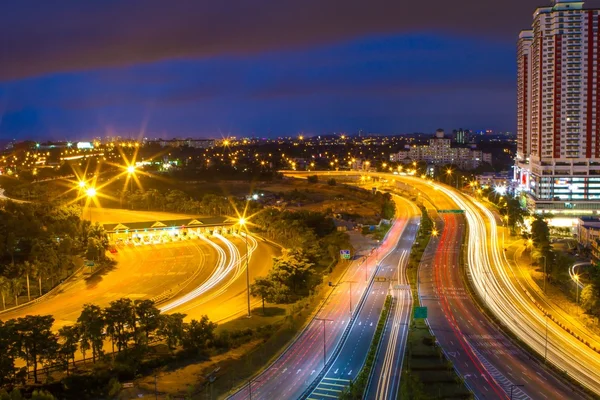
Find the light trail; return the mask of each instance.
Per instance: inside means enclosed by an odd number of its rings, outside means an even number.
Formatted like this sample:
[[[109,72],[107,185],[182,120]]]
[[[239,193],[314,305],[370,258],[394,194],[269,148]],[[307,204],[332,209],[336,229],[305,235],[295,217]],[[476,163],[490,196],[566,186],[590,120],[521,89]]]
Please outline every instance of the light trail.
[[[399,362],[399,372],[402,368],[403,356],[403,352],[397,356],[398,346],[403,349],[406,345],[405,336],[406,327],[403,323],[406,308],[409,313],[412,305],[412,295],[410,290],[402,289],[392,289],[398,292],[392,301],[396,302],[389,342],[388,341],[383,362],[382,372],[377,383],[376,399],[381,400],[387,400],[396,392],[396,388],[399,383],[395,376],[391,377],[394,370],[394,363]],[[404,250],[399,260],[397,267],[397,283],[400,285],[405,285],[409,282],[406,277],[406,270],[405,266],[408,260],[409,252]],[[404,342],[398,344],[399,332],[401,328],[403,332],[401,338]]]
[[[208,279],[195,289],[189,292],[183,296],[159,308],[161,312],[166,312],[196,299],[223,282],[224,279],[233,272],[232,278],[214,293],[212,293],[204,300],[207,301],[223,293],[229,285],[243,273],[245,264],[244,261],[246,256],[240,258],[240,253],[236,246],[220,234],[213,235],[225,244],[229,253],[229,259],[226,252],[222,247],[200,234],[200,239],[206,242],[217,251],[218,257],[217,266],[212,274]],[[259,244],[252,236],[248,236],[249,242],[248,255],[249,257]]]
[[[495,316],[522,341],[539,354],[543,355],[547,354],[547,361],[551,363],[584,386],[596,393],[600,393],[600,355],[552,321],[548,323],[546,313],[539,309],[529,291],[515,278],[515,274],[503,251],[496,234],[487,235],[486,221],[491,232],[497,232],[496,221],[492,213],[485,206],[473,199],[467,200],[462,196],[440,185],[432,184],[452,199],[465,213],[469,228],[468,253],[468,266],[475,290]],[[546,342],[546,328],[548,333]],[[515,286],[516,281],[520,287]]]

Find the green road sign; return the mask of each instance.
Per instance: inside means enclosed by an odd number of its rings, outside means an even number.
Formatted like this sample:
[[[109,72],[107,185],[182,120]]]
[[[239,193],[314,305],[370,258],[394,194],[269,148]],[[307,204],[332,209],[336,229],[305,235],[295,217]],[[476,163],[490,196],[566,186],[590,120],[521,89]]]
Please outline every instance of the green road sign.
[[[96,264],[92,261],[86,261],[85,264],[87,266],[92,267]]]
[[[444,213],[459,214],[463,214],[464,212],[464,210],[459,209],[457,210],[437,210],[438,213]]]
[[[414,319],[426,319],[428,316],[427,307],[415,307],[414,310]]]
[[[347,260],[351,259],[351,257],[350,250],[340,250],[340,255],[342,259],[347,259]]]

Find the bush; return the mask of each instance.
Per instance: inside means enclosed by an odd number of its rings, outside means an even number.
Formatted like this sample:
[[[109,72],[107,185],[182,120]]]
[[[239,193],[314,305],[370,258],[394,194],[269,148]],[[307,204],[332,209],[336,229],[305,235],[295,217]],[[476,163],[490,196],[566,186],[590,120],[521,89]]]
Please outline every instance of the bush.
[[[336,185],[336,180],[332,178],[330,179],[329,179],[327,183],[329,184],[327,185],[334,186]]]
[[[307,177],[307,181],[310,183],[317,183],[318,181],[318,176],[316,175],[312,175]]]

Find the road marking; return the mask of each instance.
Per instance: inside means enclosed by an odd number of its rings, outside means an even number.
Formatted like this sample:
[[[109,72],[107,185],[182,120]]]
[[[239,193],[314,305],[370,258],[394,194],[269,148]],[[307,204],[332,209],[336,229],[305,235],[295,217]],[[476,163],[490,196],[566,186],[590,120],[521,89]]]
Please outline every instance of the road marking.
[[[351,375],[352,371],[353,370],[350,370],[347,375]]]
[[[281,372],[284,373],[286,372],[288,368],[287,367]]]
[[[313,375],[315,372],[315,370],[313,369],[310,375]]]
[[[296,373],[297,375],[300,371],[301,373],[301,369],[298,369]]]
[[[335,370],[334,373],[335,374],[337,374],[339,369],[339,368]]]

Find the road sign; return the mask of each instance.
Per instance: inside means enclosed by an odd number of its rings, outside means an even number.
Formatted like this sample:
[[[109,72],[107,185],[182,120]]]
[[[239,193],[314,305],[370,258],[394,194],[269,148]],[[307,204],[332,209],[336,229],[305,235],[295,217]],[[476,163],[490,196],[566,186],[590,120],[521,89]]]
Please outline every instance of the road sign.
[[[464,212],[464,210],[459,209],[457,210],[437,210],[438,213],[442,213],[459,214],[463,214]]]
[[[340,250],[340,255],[341,259],[345,259],[349,260],[351,258],[350,251],[351,250]]]
[[[414,319],[426,319],[428,316],[427,307],[415,307],[414,310]]]
[[[376,278],[375,276],[375,281],[378,282],[386,282],[389,280],[385,277],[377,276]]]
[[[85,262],[85,265],[91,267],[93,267],[95,265],[94,261],[89,261],[89,260]]]

